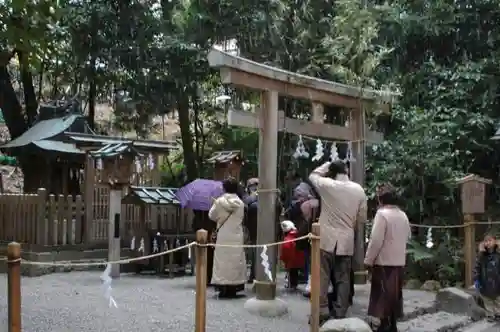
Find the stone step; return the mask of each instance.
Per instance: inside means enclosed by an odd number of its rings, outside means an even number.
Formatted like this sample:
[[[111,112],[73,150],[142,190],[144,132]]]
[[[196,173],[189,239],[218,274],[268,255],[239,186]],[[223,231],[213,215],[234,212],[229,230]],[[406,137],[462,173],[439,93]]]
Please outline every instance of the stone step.
[[[445,332],[454,331],[471,323],[471,319],[467,316],[438,311],[440,312],[430,313],[415,317],[415,318],[398,323],[398,332]]]

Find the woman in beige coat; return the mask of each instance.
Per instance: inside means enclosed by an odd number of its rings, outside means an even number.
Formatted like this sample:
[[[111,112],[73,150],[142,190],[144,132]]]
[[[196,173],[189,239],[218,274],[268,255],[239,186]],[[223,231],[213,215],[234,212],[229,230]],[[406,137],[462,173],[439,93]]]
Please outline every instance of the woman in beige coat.
[[[380,186],[377,190],[377,194],[380,205],[376,213],[373,224],[370,241],[366,253],[364,263],[372,272],[371,286],[368,315],[380,319],[380,325],[376,332],[397,332],[397,320],[403,316],[403,305],[402,290],[404,274],[404,269],[406,262],[406,246],[411,234],[410,224],[407,215],[398,206],[398,199],[395,188],[387,184]]]
[[[209,212],[209,218],[217,223],[217,237],[216,244],[231,245],[239,246],[244,244],[243,220],[244,214],[244,204],[237,194],[239,186],[235,179],[228,179],[223,182],[224,194],[215,200]],[[224,297],[228,298],[235,297],[238,292],[243,290],[247,280],[246,276],[247,272],[246,262],[244,248],[240,247],[219,247],[215,246],[212,283],[219,292],[219,297]]]

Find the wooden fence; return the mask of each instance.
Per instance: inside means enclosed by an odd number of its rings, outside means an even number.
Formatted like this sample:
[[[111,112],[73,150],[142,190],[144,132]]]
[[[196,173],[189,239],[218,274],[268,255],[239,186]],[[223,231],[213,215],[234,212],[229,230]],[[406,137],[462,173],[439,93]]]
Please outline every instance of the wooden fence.
[[[47,195],[45,189],[39,189],[38,194],[0,194],[0,240],[5,241],[16,241],[24,243],[43,245],[54,245],[77,244],[82,242],[84,207],[83,201],[81,196]]]
[[[15,241],[23,243],[42,245],[91,244],[108,243],[109,195],[108,188],[101,186],[95,186],[93,201],[86,205],[81,196],[47,195],[46,189],[39,189],[38,194],[0,194],[0,241]],[[179,209],[174,206],[150,206],[145,209],[145,220],[141,220],[140,206],[130,205],[122,205],[122,220],[123,224],[121,237],[125,240],[129,240],[135,229],[143,229],[144,222],[148,228],[166,230],[174,234],[191,233],[191,212]],[[85,217],[85,208],[92,208],[91,219],[87,225]],[[86,232],[90,232],[90,236],[86,236]]]

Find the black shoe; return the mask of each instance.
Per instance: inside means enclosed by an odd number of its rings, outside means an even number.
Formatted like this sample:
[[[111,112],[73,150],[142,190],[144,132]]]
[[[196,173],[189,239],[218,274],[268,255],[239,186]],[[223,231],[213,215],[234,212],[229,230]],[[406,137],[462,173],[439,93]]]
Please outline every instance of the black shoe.
[[[218,296],[219,299],[233,299],[237,298],[237,293],[235,292],[220,292]]]

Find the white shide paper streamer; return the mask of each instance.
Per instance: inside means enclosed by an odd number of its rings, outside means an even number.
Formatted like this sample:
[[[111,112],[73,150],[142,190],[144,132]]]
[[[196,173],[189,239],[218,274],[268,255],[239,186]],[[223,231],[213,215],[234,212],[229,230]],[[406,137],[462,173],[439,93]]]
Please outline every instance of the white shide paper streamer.
[[[145,248],[145,243],[144,238],[141,238],[140,243],[140,247],[139,245],[138,251],[144,254]]]
[[[434,245],[432,235],[432,227],[429,227],[427,232],[426,241],[426,247],[430,249],[434,247]]]
[[[108,300],[109,306],[110,307],[118,308],[117,304],[113,297],[112,296],[112,286],[111,288],[112,279],[110,275],[111,271],[111,264],[108,263],[105,270],[101,276],[103,290],[104,292],[104,297]]]
[[[261,265],[263,266],[264,270],[264,272],[268,278],[271,282],[273,281],[273,277],[272,272],[270,268],[269,257],[267,254],[267,246],[264,245],[262,249],[262,252],[260,256],[261,258]]]
[[[319,161],[323,158],[324,154],[324,149],[322,141],[319,139],[317,139],[316,144],[316,149],[315,154],[312,158],[312,161]]]

